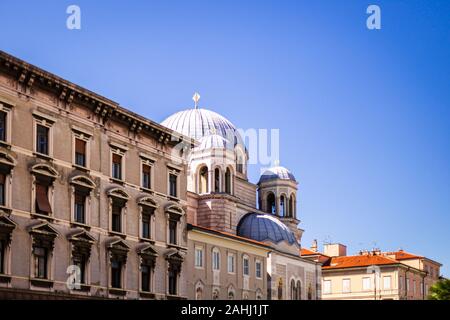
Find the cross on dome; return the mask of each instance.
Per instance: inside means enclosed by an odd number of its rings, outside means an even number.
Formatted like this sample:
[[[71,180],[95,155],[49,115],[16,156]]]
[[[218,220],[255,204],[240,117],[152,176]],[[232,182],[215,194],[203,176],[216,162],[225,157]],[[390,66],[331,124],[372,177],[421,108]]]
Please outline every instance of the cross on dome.
[[[195,104],[195,109],[199,108],[198,107],[198,102],[200,99],[200,94],[197,92],[195,92],[192,98]]]

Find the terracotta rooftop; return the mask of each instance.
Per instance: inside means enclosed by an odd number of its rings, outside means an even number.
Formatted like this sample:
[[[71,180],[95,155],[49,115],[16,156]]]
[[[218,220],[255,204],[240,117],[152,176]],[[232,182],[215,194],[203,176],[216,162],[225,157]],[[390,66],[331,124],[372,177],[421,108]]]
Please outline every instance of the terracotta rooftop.
[[[423,258],[424,257],[420,256],[406,252],[402,250],[400,250],[393,252],[388,252],[384,254],[395,256],[395,259],[398,260],[417,259]]]
[[[384,256],[378,255],[359,255],[355,256],[350,256],[332,257],[327,265],[322,267],[325,269],[335,269],[346,268],[361,267],[365,267],[373,265],[381,265],[398,264],[398,261]]]

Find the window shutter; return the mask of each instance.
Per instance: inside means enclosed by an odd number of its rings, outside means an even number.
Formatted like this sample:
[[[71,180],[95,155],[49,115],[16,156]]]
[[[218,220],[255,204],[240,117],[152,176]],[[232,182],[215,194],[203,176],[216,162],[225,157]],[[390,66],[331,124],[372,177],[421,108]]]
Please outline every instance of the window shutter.
[[[76,139],[75,142],[75,152],[81,154],[85,155],[86,142],[82,140],[78,139]]]
[[[39,211],[47,213],[51,213],[52,212],[48,197],[47,187],[44,186],[39,184],[36,184],[36,200],[37,206]]]

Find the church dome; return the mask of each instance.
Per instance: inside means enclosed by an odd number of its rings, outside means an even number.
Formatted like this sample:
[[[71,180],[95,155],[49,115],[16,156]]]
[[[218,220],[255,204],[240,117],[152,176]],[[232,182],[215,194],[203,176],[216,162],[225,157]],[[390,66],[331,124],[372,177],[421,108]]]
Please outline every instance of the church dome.
[[[261,176],[259,182],[259,183],[267,181],[280,179],[281,180],[290,180],[296,182],[296,180],[293,174],[287,169],[283,167],[279,166],[275,166],[266,170]]]
[[[213,111],[201,108],[194,108],[180,111],[170,116],[161,123],[164,126],[191,138],[198,140],[206,136],[213,135],[218,135],[227,140],[233,143],[233,146],[237,144],[243,145],[243,140],[236,128],[228,119]]]
[[[237,227],[237,235],[240,236],[263,242],[265,241],[269,241],[275,244],[284,241],[291,245],[297,242],[293,233],[287,226],[274,216],[270,214],[249,213],[242,217]]]
[[[199,150],[214,149],[224,149],[229,148],[231,144],[228,140],[217,134],[213,134],[201,138],[199,146],[197,147]]]

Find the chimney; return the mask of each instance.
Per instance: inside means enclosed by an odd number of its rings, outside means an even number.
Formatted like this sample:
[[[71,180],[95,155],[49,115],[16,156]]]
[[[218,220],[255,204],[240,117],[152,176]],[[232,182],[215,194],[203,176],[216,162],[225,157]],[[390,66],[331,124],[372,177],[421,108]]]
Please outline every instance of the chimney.
[[[318,250],[317,239],[314,239],[310,248],[312,250],[310,251],[317,252]]]
[[[347,250],[346,246],[342,244],[336,243],[334,244],[325,244],[324,247],[324,254],[331,257],[346,256]]]

